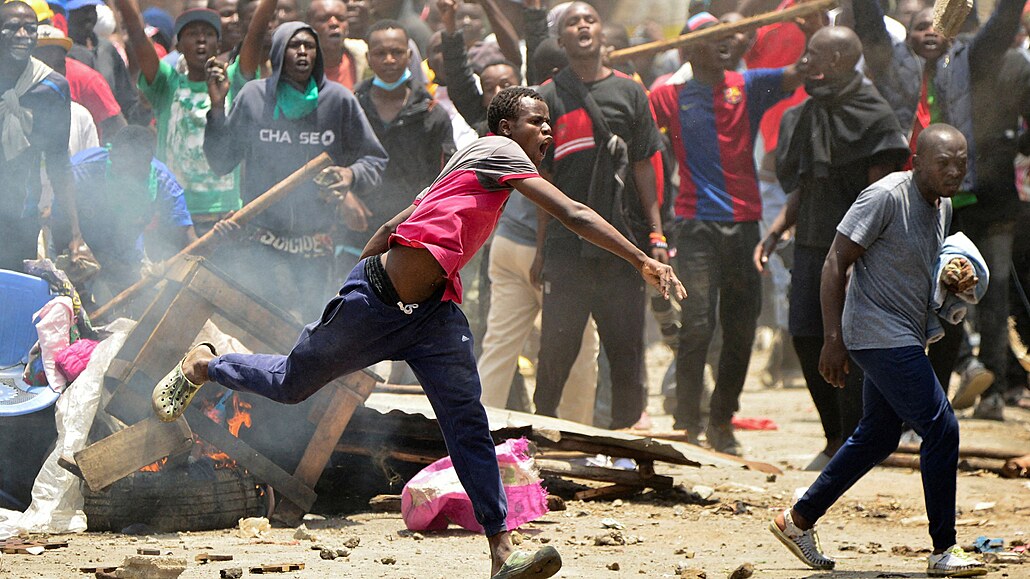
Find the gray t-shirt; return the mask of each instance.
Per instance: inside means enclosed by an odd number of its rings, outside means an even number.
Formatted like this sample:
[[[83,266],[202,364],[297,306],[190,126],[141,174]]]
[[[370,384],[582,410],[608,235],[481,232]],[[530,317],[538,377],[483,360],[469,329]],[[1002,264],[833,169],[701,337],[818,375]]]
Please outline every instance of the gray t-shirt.
[[[837,231],[867,250],[854,265],[843,311],[843,340],[849,350],[882,349],[925,345],[925,332],[928,308],[933,287],[934,267],[951,221],[952,209],[950,199],[941,199],[938,208],[928,204],[918,190],[910,172],[898,172],[885,177],[863,191],[837,227]]]
[[[517,191],[513,191],[509,198],[502,214],[495,235],[511,240],[521,245],[535,246],[538,220],[537,211],[537,205],[530,201]]]

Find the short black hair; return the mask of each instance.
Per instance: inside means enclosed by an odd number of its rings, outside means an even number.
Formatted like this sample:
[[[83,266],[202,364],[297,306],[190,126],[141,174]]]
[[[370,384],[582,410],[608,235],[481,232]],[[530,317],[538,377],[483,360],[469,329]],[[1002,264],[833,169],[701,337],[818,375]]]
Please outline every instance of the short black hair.
[[[153,130],[148,127],[139,125],[127,125],[111,136],[108,142],[109,147],[128,148],[132,150],[139,151],[147,150],[156,151],[156,135]]]
[[[516,120],[519,114],[522,98],[528,98],[543,101],[542,97],[533,89],[523,86],[512,86],[502,90],[491,100],[488,110],[488,127],[491,133],[498,134],[501,119]]]
[[[404,33],[406,38],[410,39],[408,32],[404,26],[399,21],[392,19],[382,19],[377,21],[372,25],[369,28],[365,38],[366,44],[371,44],[371,36],[376,32],[386,30],[400,30]]]
[[[516,79],[521,83],[523,81],[520,68],[508,60],[503,58],[494,58],[485,63],[480,70],[480,74],[488,68],[495,66],[506,66],[510,68],[514,71]]]

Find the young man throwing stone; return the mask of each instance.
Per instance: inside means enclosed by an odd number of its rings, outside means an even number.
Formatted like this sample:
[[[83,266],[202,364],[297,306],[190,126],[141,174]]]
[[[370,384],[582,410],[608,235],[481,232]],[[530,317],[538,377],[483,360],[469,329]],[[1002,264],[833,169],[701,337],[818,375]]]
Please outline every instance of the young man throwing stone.
[[[864,370],[864,413],[855,432],[837,452],[805,495],[791,508],[778,515],[769,528],[800,560],[815,569],[832,570],[836,562],[822,554],[813,525],[861,477],[891,454],[898,446],[904,423],[912,427],[923,439],[920,455],[923,486],[933,550],[928,562],[928,575],[936,577],[968,577],[986,574],[986,568],[956,545],[955,512],[959,433],[957,421],[925,353],[928,307],[934,287],[935,266],[952,217],[951,197],[959,190],[967,168],[967,145],[960,131],[948,125],[934,123],[919,134],[912,172],[895,172],[867,188],[844,215],[822,270],[820,297],[825,336],[818,369],[827,383],[843,388],[850,358]],[[940,281],[950,292],[961,292],[977,284],[975,275],[943,275]],[[847,272],[854,265],[849,286]]]
[[[628,261],[666,297],[686,298],[686,293],[670,267],[646,256],[589,208],[570,199],[540,176],[537,169],[552,139],[547,106],[534,90],[514,86],[499,93],[490,104],[488,119],[492,136],[482,138],[455,154],[435,182],[417,196],[414,203],[381,227],[374,235],[337,296],[325,307],[321,319],[307,326],[288,356],[231,354],[217,357],[209,345],[195,346],[153,392],[154,410],[163,421],[179,417],[202,383],[211,380],[233,390],[253,392],[284,403],[299,403],[335,378],[384,360],[404,360],[411,366],[433,406],[455,468],[489,540],[493,579],[549,578],[561,568],[560,554],[549,545],[532,554],[513,550],[506,524],[507,504],[484,408],[480,402],[481,389],[468,322],[458,307],[463,291],[458,273],[488,238],[513,187],[582,237]]]

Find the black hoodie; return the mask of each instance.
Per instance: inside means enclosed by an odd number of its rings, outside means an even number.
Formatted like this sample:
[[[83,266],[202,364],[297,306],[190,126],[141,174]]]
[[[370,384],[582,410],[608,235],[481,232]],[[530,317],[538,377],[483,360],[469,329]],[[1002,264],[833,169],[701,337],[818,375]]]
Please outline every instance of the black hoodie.
[[[322,52],[318,49],[312,75],[318,87],[318,105],[315,111],[299,119],[274,118],[278,86],[288,41],[301,30],[308,31],[317,39],[317,32],[302,22],[287,22],[278,27],[273,36],[270,54],[272,72],[269,78],[247,82],[235,98],[228,117],[220,110],[210,110],[205,134],[204,151],[212,170],[219,174],[227,174],[243,161],[241,193],[244,204],[249,202],[323,152],[328,152],[336,166],[350,167],[354,175],[353,190],[359,194],[377,186],[387,162],[387,155],[368,123],[360,105],[352,93],[341,85],[325,79]],[[285,198],[255,218],[254,224],[284,235],[299,235],[329,231],[337,221],[335,209],[322,201],[315,183],[307,182],[300,185]]]

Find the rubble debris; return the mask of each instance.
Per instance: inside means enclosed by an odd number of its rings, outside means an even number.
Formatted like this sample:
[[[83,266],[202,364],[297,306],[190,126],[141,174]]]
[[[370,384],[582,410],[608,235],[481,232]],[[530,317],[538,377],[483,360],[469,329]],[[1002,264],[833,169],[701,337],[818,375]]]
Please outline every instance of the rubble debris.
[[[680,579],[707,579],[707,574],[705,570],[700,568],[691,567],[684,563],[678,563],[676,569],[676,573]]]
[[[619,562],[614,562],[607,565],[607,569],[614,571],[619,571],[621,567],[620,566]]]
[[[307,528],[303,523],[301,526],[296,529],[294,535],[293,533],[293,538],[301,541],[308,540],[313,542],[318,540],[318,537]]]
[[[319,555],[321,559],[326,560],[335,560],[337,557],[336,551],[327,548],[323,548],[319,550]]]
[[[984,555],[983,559],[985,563],[992,564],[1022,564],[1025,558],[1018,553],[1010,552],[992,552]]]
[[[361,539],[358,537],[351,537],[344,541],[344,546],[351,550],[356,549],[360,545]]]
[[[396,558],[389,556],[385,557],[383,557],[379,562],[384,565],[395,565],[397,562]]]
[[[716,490],[711,487],[699,484],[692,487],[691,492],[696,495],[698,499],[702,501],[706,501],[711,498],[715,491]]]
[[[147,548],[141,547],[136,550],[138,555],[151,556],[157,556],[161,555],[161,550],[154,548]]]
[[[401,513],[401,495],[378,495],[369,500],[369,508],[374,512],[378,512]]]
[[[195,556],[195,561],[205,564],[212,561],[217,562],[232,561],[235,557],[230,554],[201,553]]]
[[[695,552],[686,548],[687,547],[683,547],[676,550],[674,554],[683,556],[688,559],[693,559],[695,556]]]
[[[891,547],[891,555],[909,557],[920,557],[927,556],[930,552],[930,550],[925,548],[917,549],[903,545]]]
[[[236,567],[232,568],[224,569],[220,570],[220,579],[241,579],[243,575],[243,569]]]
[[[184,558],[172,557],[154,557],[128,556],[118,568],[112,574],[119,579],[176,579],[185,571],[187,563]]]
[[[974,542],[974,551],[981,553],[1001,552],[1004,548],[1004,538],[989,538],[985,536],[979,536]]]
[[[750,563],[745,563],[736,568],[733,572],[729,574],[728,579],[749,579],[754,573],[754,564]]]
[[[7,554],[23,554],[38,555],[47,550],[68,547],[68,541],[26,540],[19,537],[12,537],[4,541],[0,542],[0,552]]]
[[[601,520],[601,524],[602,528],[609,529],[614,529],[621,530],[625,528],[625,526],[614,518],[605,518]]]
[[[517,531],[512,531],[510,534],[510,540],[514,546],[520,546],[524,541],[524,536]]]
[[[547,498],[547,502],[548,510],[552,512],[559,511],[563,511],[567,508],[564,500],[560,496],[548,494]]]
[[[89,574],[110,573],[116,570],[118,566],[112,565],[105,566],[79,567],[80,572]]]
[[[263,517],[247,517],[239,520],[239,528],[238,533],[241,538],[258,538],[262,537],[267,533],[271,531],[271,525],[268,519]]]
[[[269,564],[249,568],[250,574],[286,573],[286,572],[303,570],[305,567],[305,563],[285,563],[281,564]]]

